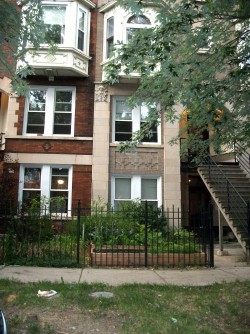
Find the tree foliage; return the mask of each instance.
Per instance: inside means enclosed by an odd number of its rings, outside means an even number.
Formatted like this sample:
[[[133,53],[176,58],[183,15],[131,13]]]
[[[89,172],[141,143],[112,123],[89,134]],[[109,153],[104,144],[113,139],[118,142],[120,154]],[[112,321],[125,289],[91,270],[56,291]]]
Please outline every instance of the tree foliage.
[[[137,14],[141,13],[144,7],[153,3],[157,12],[157,23],[155,27],[144,29],[138,29],[133,38],[127,45],[120,42],[116,44],[112,62],[106,66],[107,83],[116,84],[120,79],[119,74],[123,71],[128,77],[135,72],[140,72],[140,80],[138,89],[130,100],[131,105],[146,102],[151,108],[148,126],[141,132],[134,133],[132,144],[139,143],[147,131],[150,137],[150,124],[156,122],[162,112],[166,121],[174,122],[182,117],[186,117],[185,127],[180,130],[180,136],[188,135],[182,148],[183,152],[190,151],[202,157],[212,145],[217,153],[221,152],[226,145],[230,147],[236,142],[249,147],[250,141],[250,123],[249,104],[250,100],[249,83],[250,53],[250,2],[245,0],[209,0],[205,1],[181,0],[129,1],[117,0],[120,5]],[[175,105],[181,105],[186,112],[184,116],[177,113]],[[126,149],[132,143],[123,143],[122,149]],[[155,103],[160,104],[160,110],[152,107]],[[210,134],[208,138],[204,139],[205,132]],[[173,138],[172,143],[179,139]]]
[[[41,0],[23,0],[19,1],[3,0],[0,3],[0,65],[1,75],[8,75],[12,80],[13,90],[18,94],[26,95],[28,87],[24,79],[28,75],[34,73],[25,59],[28,49],[28,45],[32,45],[36,50],[39,46],[39,45],[43,39],[44,33],[44,25],[42,19],[42,13]]]

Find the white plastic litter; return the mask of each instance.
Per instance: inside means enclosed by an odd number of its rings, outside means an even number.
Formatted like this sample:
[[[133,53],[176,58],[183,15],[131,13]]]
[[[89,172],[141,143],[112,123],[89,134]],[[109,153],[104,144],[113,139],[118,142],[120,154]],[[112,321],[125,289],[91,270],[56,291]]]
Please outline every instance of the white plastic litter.
[[[44,291],[38,290],[38,292],[37,296],[40,297],[51,297],[56,295],[58,293],[54,290]]]

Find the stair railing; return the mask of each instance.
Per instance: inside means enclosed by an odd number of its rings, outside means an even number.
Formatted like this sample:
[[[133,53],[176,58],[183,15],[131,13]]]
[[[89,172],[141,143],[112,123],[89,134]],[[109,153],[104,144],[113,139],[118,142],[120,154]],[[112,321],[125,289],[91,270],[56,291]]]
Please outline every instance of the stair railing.
[[[237,143],[234,145],[235,159],[239,164],[242,169],[250,176],[250,155],[245,148],[244,148],[239,144]]]
[[[206,166],[208,169],[208,182],[212,183],[215,191],[221,192],[225,192],[225,199],[224,201],[220,199],[221,204],[229,215],[232,220],[237,220],[237,229],[238,229],[245,234],[248,235],[248,205],[247,203],[237,190],[224,173],[220,167],[214,160],[211,156],[207,156],[204,160],[202,166]]]

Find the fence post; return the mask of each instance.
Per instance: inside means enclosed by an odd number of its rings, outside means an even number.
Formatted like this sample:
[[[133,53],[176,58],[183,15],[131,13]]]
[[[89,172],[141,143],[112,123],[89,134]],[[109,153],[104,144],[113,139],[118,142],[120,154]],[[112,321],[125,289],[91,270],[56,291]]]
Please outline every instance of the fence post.
[[[214,238],[213,221],[213,205],[211,202],[209,205],[209,213],[208,211],[209,217],[209,243],[210,261],[210,267],[214,267]]]
[[[247,205],[247,217],[248,233],[248,252],[247,256],[248,258],[248,262],[250,262],[250,203],[248,200]]]
[[[81,205],[80,200],[78,200],[77,217],[77,263],[79,266],[80,258],[80,225],[81,209]]]
[[[144,242],[145,250],[145,267],[149,266],[148,265],[148,203],[149,202],[145,201],[145,244]]]

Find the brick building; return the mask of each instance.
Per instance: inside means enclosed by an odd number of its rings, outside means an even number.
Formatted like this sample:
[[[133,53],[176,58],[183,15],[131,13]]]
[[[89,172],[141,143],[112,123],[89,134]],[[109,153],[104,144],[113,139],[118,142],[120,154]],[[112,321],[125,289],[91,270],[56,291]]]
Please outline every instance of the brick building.
[[[77,205],[79,199],[84,206],[89,206],[91,201],[92,160],[93,144],[94,77],[95,73],[96,27],[96,1],[82,0],[74,1],[43,1],[43,17],[46,27],[46,42],[53,41],[58,45],[54,54],[49,53],[47,43],[41,45],[35,56],[31,45],[27,59],[35,71],[35,75],[28,77],[28,82],[30,86],[30,94],[26,97],[17,97],[11,93],[10,80],[4,76],[0,81],[1,101],[0,124],[0,131],[2,135],[2,149],[5,153],[5,169],[7,173],[11,172],[15,182],[14,197],[15,201],[22,202],[27,199],[42,196],[53,199],[61,195],[64,199],[64,211],[70,210]]]
[[[147,114],[147,108],[142,105],[134,110],[125,110],[125,100],[137,89],[138,81],[137,74],[129,80],[123,76],[119,85],[108,87],[103,84],[105,62],[109,61],[110,47],[118,40],[128,41],[133,30],[155,24],[155,12],[151,5],[145,8],[145,15],[140,16],[139,20],[123,9],[117,6],[116,1],[102,1],[76,0],[74,1],[43,1],[44,16],[47,32],[46,38],[55,42],[58,46],[54,54],[49,53],[47,44],[42,44],[34,56],[32,46],[26,58],[35,71],[35,75],[29,77],[30,95],[25,98],[10,94],[10,81],[5,77],[1,79],[1,111],[0,116],[1,132],[4,133],[2,149],[7,153],[5,166],[15,180],[14,199],[19,202],[29,198],[44,195],[47,199],[63,195],[68,211],[76,206],[79,199],[83,206],[89,206],[92,200],[100,198],[116,207],[120,202],[140,198],[165,207],[181,205],[179,145],[171,146],[167,143],[178,131],[179,124],[169,124],[162,122],[153,130],[154,136],[143,143],[133,152],[119,153],[119,142],[130,138],[132,131],[138,130]]]

